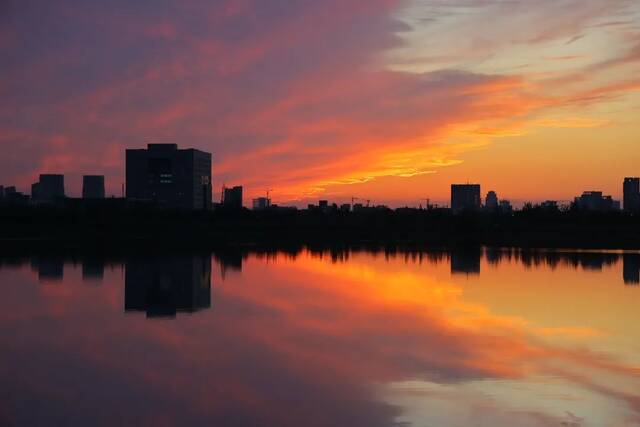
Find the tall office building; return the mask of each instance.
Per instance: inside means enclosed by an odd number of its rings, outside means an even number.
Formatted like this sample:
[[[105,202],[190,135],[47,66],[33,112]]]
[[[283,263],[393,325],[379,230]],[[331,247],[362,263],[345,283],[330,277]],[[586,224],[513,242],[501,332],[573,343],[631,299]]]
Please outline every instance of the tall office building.
[[[32,184],[31,191],[33,200],[37,202],[48,202],[63,198],[65,197],[64,182],[64,175],[58,174],[41,174],[37,183]]]
[[[451,208],[453,213],[456,214],[466,211],[476,211],[480,209],[481,205],[481,188],[479,184],[451,184]]]
[[[223,193],[223,206],[227,208],[236,209],[241,209],[243,205],[243,186],[236,186],[231,188],[224,188]]]
[[[83,180],[82,197],[85,199],[102,199],[105,197],[105,193],[104,176],[98,175],[83,175]]]
[[[636,177],[628,177],[624,179],[623,190],[623,200],[624,208],[625,212],[640,212],[640,178]]]
[[[195,149],[178,149],[177,144],[148,144],[147,149],[126,149],[126,198],[132,200],[141,200],[154,201],[165,207],[191,210],[211,208],[211,154]]]

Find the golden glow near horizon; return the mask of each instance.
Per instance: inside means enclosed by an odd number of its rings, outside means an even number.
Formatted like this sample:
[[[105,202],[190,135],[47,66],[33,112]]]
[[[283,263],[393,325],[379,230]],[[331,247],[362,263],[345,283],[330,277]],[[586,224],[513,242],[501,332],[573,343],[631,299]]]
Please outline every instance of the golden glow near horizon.
[[[119,194],[123,175],[123,149],[143,146],[149,141],[169,141],[213,152],[214,191],[223,185],[244,185],[247,198],[262,195],[270,187],[274,201],[281,204],[326,198],[345,203],[354,195],[382,204],[417,206],[423,198],[447,202],[450,183],[474,181],[513,201],[550,199],[567,200],[586,190],[600,189],[619,199],[624,176],[640,176],[640,3],[626,0],[455,1],[441,0],[332,0],[279,5],[241,0],[186,6],[173,0],[145,15],[125,2],[112,9],[99,2],[88,2],[82,7],[63,1],[51,6],[48,14],[15,3],[6,26],[0,28],[0,51],[11,60],[0,72],[7,107],[0,109],[0,145],[11,148],[1,161],[0,183],[27,188],[39,172],[67,173],[72,196],[82,173],[105,173],[108,193]]]
[[[465,124],[463,133],[468,139],[485,142],[483,151],[457,154],[458,170],[439,171],[451,180],[467,178],[497,190],[499,194],[519,199],[569,198],[583,190],[601,188],[619,198],[622,176],[638,174],[640,155],[640,56],[640,3],[628,2],[581,1],[528,3],[524,2],[426,2],[415,0],[397,15],[411,28],[401,33],[404,45],[388,53],[386,60],[391,69],[417,74],[449,69],[511,78],[517,83],[494,96],[503,101],[509,98],[513,103],[512,110],[499,112],[493,127],[491,117]],[[446,188],[442,180],[434,179],[433,193],[446,200]],[[448,138],[456,144],[455,133]]]

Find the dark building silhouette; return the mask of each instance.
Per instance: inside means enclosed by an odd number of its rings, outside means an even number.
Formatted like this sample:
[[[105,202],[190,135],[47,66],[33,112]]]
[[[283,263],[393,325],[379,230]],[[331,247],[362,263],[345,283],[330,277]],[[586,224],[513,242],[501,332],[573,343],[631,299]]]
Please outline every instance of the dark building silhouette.
[[[148,144],[147,149],[126,149],[126,199],[153,201],[165,207],[190,210],[207,209],[211,208],[211,154],[195,149],[178,149],[177,144]]]
[[[613,200],[611,196],[604,196],[601,191],[585,191],[580,197],[576,197],[574,201],[574,206],[577,210],[592,212],[609,212],[619,210],[620,206],[618,201]]]
[[[454,250],[451,253],[451,273],[454,274],[479,275],[481,262],[482,250],[479,248],[469,248]]]
[[[164,257],[160,256],[133,258],[126,261],[125,268],[125,311],[144,311],[148,317],[175,317],[178,312],[195,312],[199,310],[209,308],[211,304],[211,257],[202,255],[172,255]]]
[[[623,188],[623,206],[625,212],[634,213],[640,213],[640,178],[636,177],[628,177],[624,179]]]
[[[481,205],[481,188],[479,184],[451,184],[451,208],[453,213],[456,214],[466,211],[476,211],[480,209]]]
[[[513,212],[513,208],[510,201],[508,200],[500,200],[499,205],[500,212],[505,213],[509,213],[509,214]]]
[[[557,211],[559,208],[558,202],[554,200],[547,200],[539,204],[540,208],[546,211]]]
[[[223,193],[223,200],[222,204],[225,208],[236,209],[241,209],[243,205],[243,186],[236,186],[231,188],[224,188]]]
[[[26,206],[29,202],[29,197],[21,192],[17,191],[16,186],[8,186],[4,188],[3,196],[1,199],[3,203],[12,204],[10,205]]]
[[[499,205],[499,201],[497,195],[495,191],[489,191],[487,194],[485,201],[485,208],[489,211],[495,211],[498,209]]]
[[[66,197],[65,196],[64,183],[64,175],[58,174],[41,174],[37,183],[32,184],[31,191],[32,200],[35,202],[49,202]]]
[[[623,255],[623,275],[624,283],[630,285],[640,285],[640,254],[631,254],[627,253]]]
[[[269,208],[271,206],[271,202],[269,198],[265,197],[257,197],[259,198],[254,198],[252,202],[252,206],[254,210],[261,210]]]
[[[0,184],[0,199],[3,199],[5,194],[3,193],[5,193],[4,186],[1,186]]]
[[[98,175],[84,175],[83,178],[82,197],[85,199],[103,199],[105,196],[105,183],[104,176]]]

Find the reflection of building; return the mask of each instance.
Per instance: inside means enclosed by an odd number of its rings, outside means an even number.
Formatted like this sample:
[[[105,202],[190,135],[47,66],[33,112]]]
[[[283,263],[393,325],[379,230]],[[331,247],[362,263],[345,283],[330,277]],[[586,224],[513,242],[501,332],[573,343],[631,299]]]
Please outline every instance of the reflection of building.
[[[241,209],[243,205],[243,186],[236,186],[232,188],[224,188],[223,193],[223,206],[226,208],[237,209]]]
[[[31,262],[32,268],[36,269],[38,273],[38,278],[39,282],[43,282],[62,281],[64,276],[64,260],[62,257],[46,256],[41,257],[32,258]]]
[[[451,251],[451,274],[460,274],[475,275],[480,274],[481,252],[481,248],[468,248]]]
[[[220,273],[222,278],[224,279],[228,272],[241,272],[242,270],[243,257],[241,252],[228,249],[227,250],[218,252],[215,253],[215,257],[218,262],[220,266]]]
[[[148,144],[147,149],[126,149],[126,195],[127,199],[154,201],[166,207],[191,210],[196,209],[209,209],[211,205],[211,154],[194,149],[178,149],[177,144]]]
[[[102,280],[104,275],[104,259],[98,256],[87,256],[82,259],[82,276],[83,280]]]
[[[150,317],[175,316],[177,312],[193,312],[210,307],[211,267],[211,256],[197,255],[174,255],[163,257],[159,256],[139,258],[133,258],[126,261],[125,270],[125,311],[143,311]]]
[[[464,211],[476,211],[480,209],[481,205],[481,199],[480,195],[481,189],[479,184],[453,184],[451,187],[451,209],[454,214],[460,213]]]
[[[631,254],[627,253],[623,255],[623,275],[624,283],[631,285],[636,285],[640,284],[640,254]]]
[[[48,202],[65,197],[64,182],[64,175],[56,174],[41,174],[37,183],[32,184],[31,191],[33,201],[40,202]]]
[[[627,212],[640,212],[640,178],[634,177],[635,178],[628,177],[624,179],[623,190],[623,196],[624,210]]]
[[[85,199],[103,199],[105,196],[105,191],[104,176],[98,175],[83,175],[83,180],[82,197]]]

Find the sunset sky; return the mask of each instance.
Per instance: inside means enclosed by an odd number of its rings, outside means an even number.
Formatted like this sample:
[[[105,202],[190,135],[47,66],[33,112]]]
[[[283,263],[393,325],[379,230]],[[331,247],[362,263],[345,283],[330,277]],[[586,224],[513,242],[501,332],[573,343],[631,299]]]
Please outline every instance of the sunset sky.
[[[119,194],[124,178],[124,148],[144,147],[148,142],[171,142],[212,152],[215,198],[223,185],[243,185],[249,198],[271,189],[275,203],[290,204],[325,198],[341,202],[354,196],[392,205],[418,205],[425,198],[447,203],[451,182],[477,182],[516,203],[526,200],[569,199],[585,190],[602,190],[620,199],[623,176],[640,176],[640,3],[636,0],[225,0],[208,1],[150,0],[59,0],[53,1],[1,0],[0,11],[0,185],[14,184],[27,193],[39,173],[65,173],[68,194],[79,195],[82,174],[105,174],[108,194]]]

